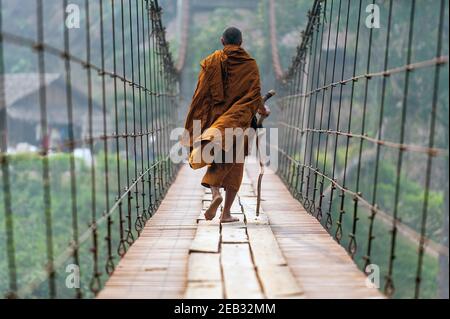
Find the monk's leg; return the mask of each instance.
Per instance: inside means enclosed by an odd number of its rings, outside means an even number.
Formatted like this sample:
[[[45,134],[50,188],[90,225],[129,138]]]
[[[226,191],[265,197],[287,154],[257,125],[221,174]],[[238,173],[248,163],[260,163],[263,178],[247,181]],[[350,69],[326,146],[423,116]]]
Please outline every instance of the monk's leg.
[[[237,220],[232,218],[230,214],[230,210],[237,193],[240,187],[242,181],[244,164],[242,163],[214,163],[212,166],[208,167],[207,171],[202,181],[203,186],[211,188],[213,195],[213,199],[209,207],[205,213],[205,219],[210,220],[214,218],[217,210],[223,200],[220,195],[219,188],[222,187],[226,190],[226,198],[227,204],[221,217],[221,222],[232,222]]]
[[[223,199],[220,193],[220,188],[222,180],[226,174],[226,170],[223,164],[216,164],[216,163],[210,166],[209,166],[202,180],[202,185],[211,189],[212,195],[212,200],[210,205],[206,211],[204,215],[206,220],[211,220],[216,216],[216,212],[223,200]]]
[[[212,195],[212,199],[214,199],[221,196],[219,187],[215,186],[211,186]]]
[[[226,191],[225,202],[223,210],[221,217],[221,223],[235,222],[240,220],[239,219],[231,216],[231,207],[235,199],[241,184],[243,176],[244,163],[234,163],[232,167],[227,174],[223,181],[224,187]]]
[[[217,210],[223,200],[222,196],[221,196],[219,187],[214,186],[210,186],[212,193],[212,200],[210,205],[206,211],[204,215],[206,220],[210,220],[214,219]]]
[[[226,223],[239,221],[239,219],[231,216],[231,207],[236,197],[237,193],[237,191],[233,189],[227,189],[226,191],[225,202],[222,214],[220,219],[222,223]]]

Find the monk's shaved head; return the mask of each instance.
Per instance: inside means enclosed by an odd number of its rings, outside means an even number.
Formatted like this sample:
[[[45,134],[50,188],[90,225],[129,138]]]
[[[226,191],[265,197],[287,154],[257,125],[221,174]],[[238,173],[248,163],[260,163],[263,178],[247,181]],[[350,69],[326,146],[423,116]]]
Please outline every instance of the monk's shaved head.
[[[234,27],[230,27],[224,30],[222,37],[222,41],[224,45],[231,44],[237,45],[241,45],[242,41],[242,34],[240,30],[238,28]]]

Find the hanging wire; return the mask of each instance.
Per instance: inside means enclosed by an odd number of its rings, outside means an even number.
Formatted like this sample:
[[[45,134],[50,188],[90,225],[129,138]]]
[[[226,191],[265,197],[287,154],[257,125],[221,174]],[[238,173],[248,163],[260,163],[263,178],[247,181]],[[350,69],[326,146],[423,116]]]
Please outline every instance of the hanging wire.
[[[91,249],[93,261],[92,276],[89,287],[92,293],[96,294],[99,292],[101,284],[101,273],[99,269],[98,256],[99,249],[98,244],[98,233],[96,225],[97,214],[96,195],[96,174],[95,161],[92,155],[90,160],[91,170],[91,218],[90,225],[92,228],[92,245]],[[87,85],[88,113],[88,127],[90,143],[89,142],[89,147],[91,154],[95,154],[94,144],[92,143],[93,131],[93,101],[92,96],[93,92],[92,83],[92,73],[91,69],[86,67]],[[85,5],[86,19],[85,23],[86,27],[86,61],[88,65],[91,63],[91,25],[89,1],[85,0]]]
[[[40,89],[39,93],[41,122],[40,120],[41,129],[41,133],[43,137],[42,154],[42,164],[43,168],[42,172],[44,196],[43,200],[44,202],[46,237],[47,265],[49,276],[48,281],[50,298],[55,298],[57,293],[56,288],[56,275],[53,263],[54,261],[54,250],[53,227],[51,204],[51,200],[50,179],[48,153],[49,143],[49,133],[47,115],[47,95],[45,83],[45,70],[46,68],[44,52],[40,48],[36,48],[38,57],[38,63],[39,81]],[[44,19],[43,14],[44,10],[43,5],[43,1],[39,0],[37,3],[37,36],[38,42],[44,42]]]
[[[430,186],[432,175],[431,173],[432,169],[433,155],[428,154],[427,158],[426,171],[425,189],[420,230],[420,240],[418,252],[418,258],[415,282],[414,297],[419,299],[421,291],[423,264],[427,231],[427,223]],[[433,91],[431,110],[431,115],[428,142],[428,148],[433,148],[435,144],[436,125],[437,115],[438,95],[441,88],[440,83],[441,65],[436,64],[434,68]],[[445,15],[445,11],[446,1],[441,0],[439,7],[439,17],[437,31],[437,35],[436,56],[440,57],[443,50],[443,39]],[[447,254],[448,252],[448,245],[447,247]]]
[[[386,278],[385,289],[384,287],[385,292],[388,296],[392,296],[395,290],[393,275],[394,267],[394,261],[396,257],[397,231],[397,224],[400,222],[398,209],[399,205],[401,182],[401,176],[403,164],[404,151],[401,148],[399,151],[396,170],[395,195],[395,204],[393,214],[393,219],[391,233],[391,246],[389,258],[389,269]],[[400,144],[403,144],[405,139],[406,121],[406,117],[408,109],[410,82],[411,70],[406,70],[405,74],[403,94],[400,130]],[[415,17],[416,1],[414,0],[411,2],[410,17],[410,22],[409,26],[406,64],[410,64],[412,57],[412,50],[414,30],[414,21]]]
[[[2,175],[2,185],[4,212],[7,257],[8,269],[8,289],[5,293],[5,298],[17,298],[18,282],[16,267],[15,242],[14,235],[14,224],[11,200],[10,173],[10,161],[8,157],[8,136],[7,111],[5,85],[5,69],[4,56],[5,58],[3,35],[0,39],[0,152],[0,159]],[[0,36],[3,32],[3,1],[0,0]]]
[[[367,252],[363,259],[365,260],[364,269],[366,269],[371,263],[372,240],[376,237],[373,235],[376,210],[371,210],[369,218],[369,224]],[[387,74],[383,79],[380,107],[377,139],[380,141],[383,133],[383,126],[386,95],[386,89],[388,77]],[[376,144],[376,152],[375,169],[373,185],[374,185],[372,197],[372,205],[376,207],[378,184],[381,149],[382,144]],[[389,65],[389,51],[391,35],[392,15],[393,4],[391,0],[389,3],[389,16],[388,20],[386,41],[384,59],[384,70],[387,70]],[[355,223],[354,222],[353,230],[351,235],[353,240],[354,240],[356,229]],[[354,215],[354,220],[357,218]]]
[[[76,181],[74,149],[73,144],[68,147],[69,153],[70,177],[70,190],[72,222],[72,243],[73,248],[72,252],[73,262],[76,265],[80,265],[79,248],[79,226],[77,200],[77,181]],[[66,86],[66,95],[68,139],[71,143],[74,139],[73,102],[72,89],[72,74],[71,76],[72,69],[71,62],[69,58],[70,54],[70,47],[69,30],[65,25],[65,19],[61,22],[63,26],[64,50],[62,57],[64,60],[65,82]],[[82,292],[80,287],[76,287],[75,298],[82,298]],[[63,0],[62,5],[62,12],[65,12],[68,4],[67,0]],[[63,13],[63,19],[66,16]]]

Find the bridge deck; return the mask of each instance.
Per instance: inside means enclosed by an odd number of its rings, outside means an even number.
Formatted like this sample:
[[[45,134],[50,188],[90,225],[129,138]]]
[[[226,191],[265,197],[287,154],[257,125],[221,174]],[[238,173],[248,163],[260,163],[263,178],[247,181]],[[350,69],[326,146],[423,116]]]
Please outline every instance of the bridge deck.
[[[258,168],[250,163],[238,198],[231,212],[240,218],[240,222],[222,225],[216,219],[209,222],[202,219],[203,211],[209,203],[211,194],[198,185],[202,172],[196,172],[187,167],[183,168],[154,217],[149,220],[141,236],[124,257],[98,297],[103,298],[383,298],[378,290],[365,287],[365,277],[342,247],[337,244],[314,218],[291,196],[279,178],[270,171],[264,175],[262,213],[258,219],[255,215],[256,198],[254,189]]]

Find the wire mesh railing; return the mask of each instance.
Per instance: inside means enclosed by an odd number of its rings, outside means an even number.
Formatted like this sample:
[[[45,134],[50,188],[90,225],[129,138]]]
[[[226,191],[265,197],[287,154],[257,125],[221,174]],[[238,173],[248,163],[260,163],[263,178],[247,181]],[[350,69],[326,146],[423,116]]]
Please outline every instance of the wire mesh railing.
[[[121,258],[141,233],[146,222],[157,209],[176,173],[178,167],[169,160],[170,132],[176,125],[178,97],[178,76],[173,64],[161,19],[161,9],[156,0],[120,0],[76,1],[70,4],[67,0],[47,1],[39,0],[27,2],[27,6],[18,6],[17,1],[1,0],[0,5],[0,116],[1,153],[0,264],[0,292],[10,298],[72,298],[91,297],[97,294]]]
[[[340,244],[344,246],[360,267],[371,275],[381,274],[381,288],[387,296],[400,298],[445,296],[445,284],[448,298],[448,38],[448,1],[393,1],[328,0],[315,2],[308,16],[309,21],[290,68],[280,83],[280,142],[278,149],[280,156],[279,173],[293,194],[310,214],[314,215]]]

